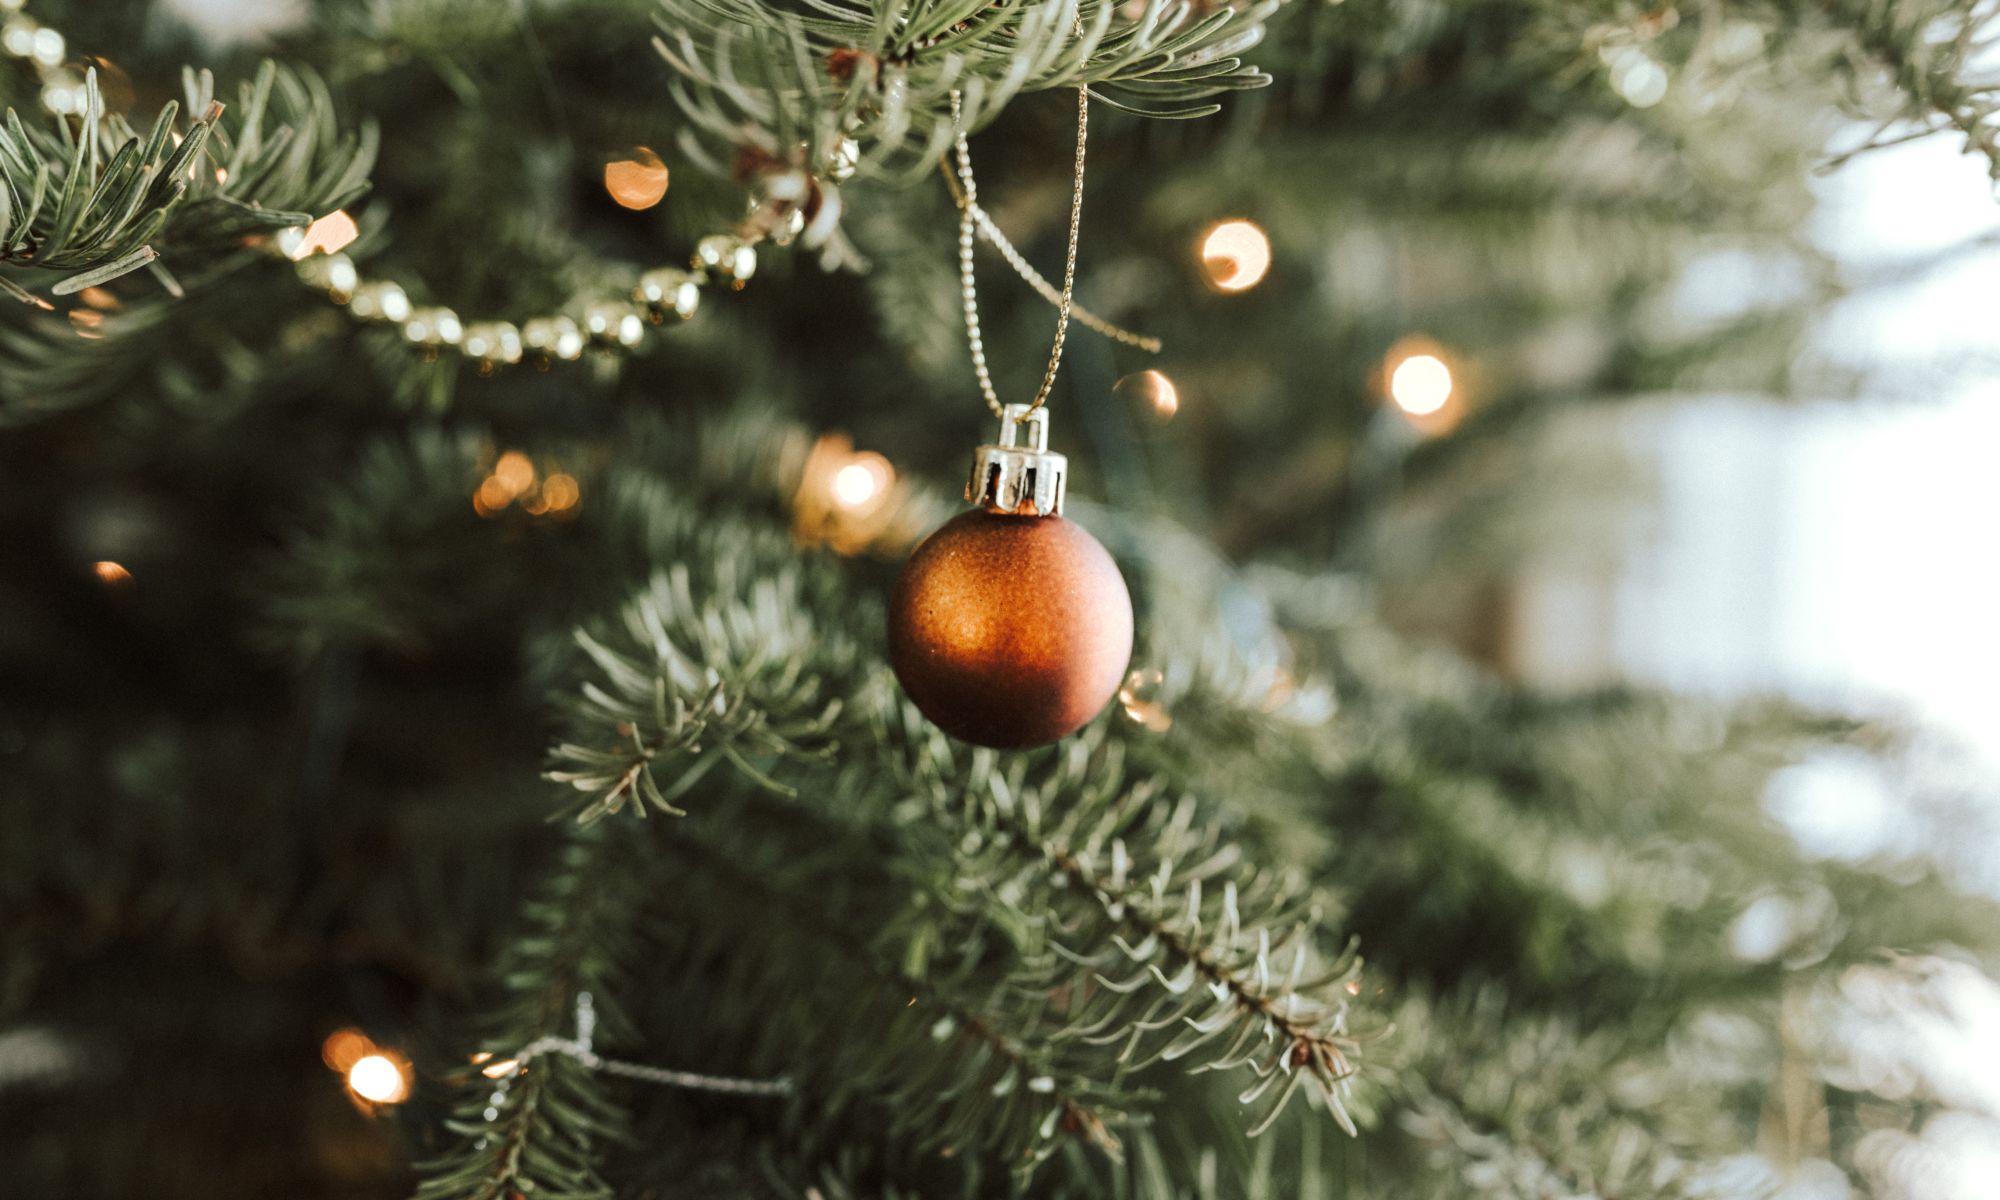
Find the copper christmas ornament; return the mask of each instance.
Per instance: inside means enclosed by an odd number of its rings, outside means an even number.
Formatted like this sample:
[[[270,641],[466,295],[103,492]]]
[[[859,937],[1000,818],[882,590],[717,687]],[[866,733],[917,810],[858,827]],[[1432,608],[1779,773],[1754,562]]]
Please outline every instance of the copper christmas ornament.
[[[1111,556],[1088,532],[1060,516],[1067,460],[1046,450],[1046,410],[1013,404],[1003,413],[1001,443],[979,448],[966,496],[981,507],[956,517],[923,541],[906,564],[892,598],[888,633],[892,666],[907,693],[926,717],[960,740],[1004,750],[1042,745],[1075,731],[1105,707],[1125,674],[1132,648],[1133,618],[1129,592]],[[1021,426],[1030,432],[1027,446],[1015,445]]]

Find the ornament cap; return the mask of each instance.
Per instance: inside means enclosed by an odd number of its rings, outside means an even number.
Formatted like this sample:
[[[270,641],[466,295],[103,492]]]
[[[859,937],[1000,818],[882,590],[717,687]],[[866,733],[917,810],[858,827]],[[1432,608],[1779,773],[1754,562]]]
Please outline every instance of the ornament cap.
[[[983,445],[976,450],[964,498],[992,513],[1005,515],[1060,516],[1066,492],[1067,457],[1048,450],[1048,409],[1026,404],[1005,405],[1000,418],[999,442]],[[1022,429],[1027,431],[1022,444]]]

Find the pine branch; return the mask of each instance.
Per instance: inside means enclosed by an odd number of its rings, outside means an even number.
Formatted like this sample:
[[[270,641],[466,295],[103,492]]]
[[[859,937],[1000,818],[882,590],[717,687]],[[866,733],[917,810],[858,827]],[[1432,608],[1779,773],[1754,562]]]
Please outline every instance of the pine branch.
[[[119,115],[105,115],[94,72],[87,73],[85,110],[76,125],[57,117],[53,130],[29,127],[10,109],[0,130],[0,260],[67,274],[52,289],[60,296],[103,284],[153,262],[162,252],[153,243],[206,259],[233,251],[244,238],[306,223],[362,195],[374,160],[377,135],[371,125],[357,135],[340,133],[330,96],[317,77],[267,61],[253,80],[243,85],[235,110],[216,102],[213,77],[206,71],[185,73],[188,112],[202,114],[181,128],[178,104],[168,102],[143,138]]]
[[[1113,1061],[1120,1072],[1183,1059],[1191,1072],[1251,1069],[1255,1079],[1238,1100],[1261,1105],[1251,1131],[1262,1132],[1304,1083],[1350,1134],[1356,1130],[1343,1101],[1361,1040],[1348,1027],[1361,964],[1350,949],[1328,961],[1314,950],[1322,913],[1295,876],[1252,866],[1191,797],[1168,803],[1157,780],[1126,781],[1117,744],[1092,749],[1090,735],[1036,782],[980,762],[967,777],[933,776],[927,791],[935,810],[959,822],[960,893],[978,895],[1036,934],[1013,985],[1027,995],[1054,999],[1069,1038],[1116,1049]]]
[[[1622,1200],[1684,1200],[1708,1194],[1701,1181],[1703,1166],[1739,1152],[1741,1128],[1698,1061],[1677,1067],[1651,1046],[1607,1034],[1581,1035],[1560,1019],[1510,1017],[1501,993],[1487,989],[1458,1000],[1411,1000],[1398,1011],[1399,1045],[1405,1053],[1387,1087],[1404,1104],[1397,1124],[1429,1160],[1436,1196],[1513,1200],[1525,1196],[1557,1198],[1616,1197]]]
[[[851,872],[848,858],[820,857],[812,846],[774,846],[769,838],[734,838],[725,846],[716,822],[676,825],[665,849],[720,885],[716,891],[753,919],[725,936],[739,955],[748,940],[776,938],[758,951],[776,989],[798,978],[787,966],[832,949],[840,969],[822,973],[831,985],[827,995],[798,997],[798,1019],[786,1022],[788,1042],[817,1047],[794,1071],[799,1092],[812,1104],[835,1114],[856,1098],[888,1120],[890,1133],[906,1139],[899,1155],[960,1154],[973,1148],[989,1151],[1025,1179],[1069,1138],[1116,1156],[1121,1144],[1112,1129],[1130,1123],[1130,1110],[1149,1095],[1092,1075],[1100,1059],[1052,1037],[1040,997],[1024,1010],[1016,992],[980,982],[976,932],[957,966],[899,966],[885,949],[849,930],[828,913],[828,894],[838,886],[828,875]],[[857,972],[869,982],[857,990]]]
[[[796,568],[752,580],[738,575],[736,558],[724,558],[716,584],[697,601],[687,564],[676,561],[625,608],[620,624],[600,634],[578,631],[577,642],[597,668],[597,678],[584,683],[571,711],[584,740],[564,741],[552,749],[549,777],[586,795],[575,817],[585,824],[632,805],[642,817],[648,807],[673,815],[685,815],[674,803],[721,761],[765,787],[789,791],[753,759],[821,759],[834,751],[830,733],[843,705],[809,668],[815,650],[824,654],[802,604]],[[664,758],[675,761],[676,777],[664,788],[655,777],[655,762]]]
[[[1963,137],[1965,152],[1983,156],[1996,183],[2000,183],[2000,78],[1992,74],[1993,37],[2000,34],[2000,4],[1983,0],[1817,0],[1812,9],[1847,36],[1864,62],[1886,73],[1904,101],[1900,111],[1861,147],[1838,157],[1836,164],[1869,149],[1936,132],[1953,131]]]
[[[354,132],[343,130],[338,111],[325,84],[315,73],[266,60],[253,78],[239,85],[236,104],[218,109],[222,113],[191,174],[188,203],[167,230],[172,241],[207,253],[279,229],[306,225],[316,218],[358,200],[366,191],[380,141],[376,125],[366,121]],[[183,83],[190,111],[217,111],[215,82],[210,71],[184,70]]]
[[[54,290],[65,295],[136,270],[158,256],[150,244],[189,191],[189,177],[221,109],[206,105],[176,146],[171,146],[178,107],[170,101],[143,140],[119,118],[105,118],[94,69],[86,74],[86,103],[77,128],[57,117],[54,131],[27,128],[11,108],[0,131],[0,260],[67,273]]]
[[[422,1200],[507,1200],[522,1193],[557,1200],[608,1200],[612,1193],[598,1171],[601,1144],[623,1136],[624,1114],[606,1095],[603,1080],[570,1058],[550,1054],[517,1071],[502,1089],[483,1072],[471,1073],[449,1126],[459,1143],[425,1168],[425,1177],[415,1193]],[[511,997],[484,1040],[485,1055],[505,1057],[542,1038],[568,1035],[579,992],[589,991],[606,1020],[621,1022],[611,995],[633,946],[633,929],[645,873],[634,868],[624,841],[587,829],[571,836],[540,895],[524,909],[525,925],[500,976]]]
[[[963,95],[965,129],[983,128],[1019,93],[1086,85],[1101,102],[1146,116],[1181,118],[1209,115],[1219,106],[1198,102],[1223,91],[1264,86],[1269,78],[1237,56],[1258,43],[1278,0],[1209,8],[1181,0],[1147,0],[1137,12],[1108,0],[1006,0],[991,4],[951,0],[884,0],[871,4],[781,7],[750,0],[664,0],[656,48],[678,74],[674,95],[694,128],[683,133],[683,147],[717,173],[727,175],[745,149],[790,162],[802,151],[812,172],[825,176],[844,136],[860,143],[862,174],[913,180],[936,165],[958,130],[950,117],[949,93]]]

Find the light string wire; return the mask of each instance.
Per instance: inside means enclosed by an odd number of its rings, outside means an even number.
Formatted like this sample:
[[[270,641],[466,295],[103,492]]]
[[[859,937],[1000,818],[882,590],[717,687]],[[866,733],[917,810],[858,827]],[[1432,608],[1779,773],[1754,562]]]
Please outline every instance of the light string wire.
[[[579,992],[576,1002],[576,1033],[575,1037],[544,1036],[519,1049],[507,1064],[498,1064],[500,1081],[487,1112],[497,1112],[512,1082],[534,1059],[553,1054],[572,1059],[587,1070],[661,1085],[716,1094],[763,1097],[789,1096],[794,1088],[788,1077],[763,1080],[710,1075],[603,1058],[593,1050],[596,1018],[593,995],[588,991]]]

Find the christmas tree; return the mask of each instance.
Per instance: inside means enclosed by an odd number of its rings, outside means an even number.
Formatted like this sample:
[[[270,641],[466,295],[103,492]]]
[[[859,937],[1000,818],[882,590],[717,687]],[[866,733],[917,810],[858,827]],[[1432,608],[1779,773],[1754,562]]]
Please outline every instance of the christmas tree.
[[[1495,587],[1523,530],[1589,519],[1607,484],[1548,464],[1548,431],[1582,409],[1698,390],[1821,396],[1849,386],[1803,352],[1812,323],[1857,282],[1805,236],[1812,173],[1880,144],[1936,132],[2000,167],[2000,95],[1982,66],[1998,9],[1984,0],[1710,3],[1102,0],[396,0],[243,5],[157,0],[0,0],[0,492],[0,662],[0,1195],[199,1197],[1775,1197],[1914,1196],[1892,1152],[1970,1105],[1934,1074],[1873,1055],[1862,1031],[1949,1006],[1994,967],[2000,924],[1951,865],[1975,815],[1945,792],[1911,804],[1925,853],[1857,861],[1809,855],[1759,803],[1776,772],[1825,746],[1893,760],[1907,744],[1891,728],[1776,700],[1729,704],[1623,687],[1555,693],[1506,676]],[[892,611],[899,565],[958,505],[971,449],[1024,439],[970,489],[1006,533],[1056,530],[1109,551],[1091,591],[1013,546]],[[1662,300],[1700,254],[1734,250],[1800,285],[1720,322],[1678,322]]]

